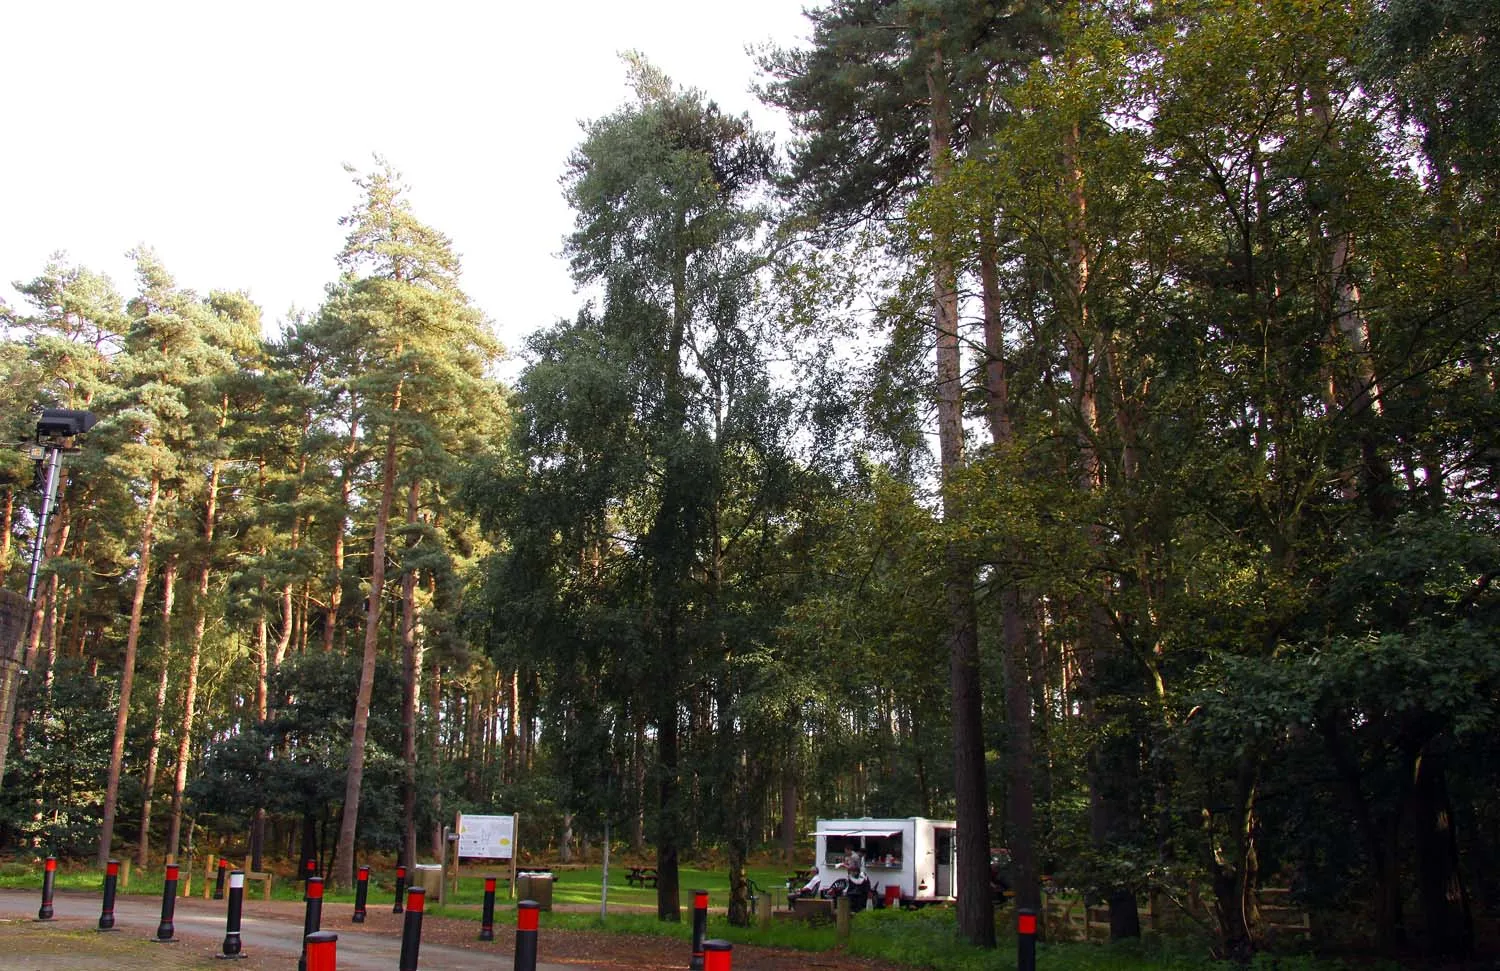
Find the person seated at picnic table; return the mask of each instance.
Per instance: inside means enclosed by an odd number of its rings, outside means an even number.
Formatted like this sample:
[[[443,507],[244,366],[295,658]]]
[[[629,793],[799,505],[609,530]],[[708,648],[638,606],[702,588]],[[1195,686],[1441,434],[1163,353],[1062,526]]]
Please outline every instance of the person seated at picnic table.
[[[810,877],[799,889],[790,889],[790,884],[794,882],[795,878],[789,879],[788,901],[804,897],[817,897],[820,886],[819,870],[815,866],[809,869]]]

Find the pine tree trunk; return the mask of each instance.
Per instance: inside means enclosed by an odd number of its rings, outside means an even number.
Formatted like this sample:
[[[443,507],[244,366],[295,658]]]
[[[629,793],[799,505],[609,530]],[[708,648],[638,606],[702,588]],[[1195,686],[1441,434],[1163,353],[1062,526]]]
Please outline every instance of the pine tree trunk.
[[[345,557],[345,527],[351,499],[353,472],[358,445],[359,420],[351,419],[349,438],[340,473],[340,513],[335,519],[332,541],[328,602],[325,614],[325,625],[323,635],[323,650],[330,653],[333,649],[338,623],[338,616],[342,603],[342,580]]]
[[[417,794],[416,768],[417,764],[417,715],[419,688],[422,675],[420,654],[417,647],[415,597],[417,581],[416,571],[404,563],[401,584],[401,605],[402,613],[401,636],[403,682],[402,719],[403,771],[403,858],[414,861],[416,857],[416,833],[415,829]],[[406,523],[408,527],[416,526],[420,485],[414,480],[408,487]],[[414,530],[409,535],[406,551],[409,559],[416,542]]]
[[[150,571],[150,556],[154,533],[154,521],[160,490],[160,474],[153,471],[149,487],[136,567],[137,575],[132,601],[125,653],[121,674],[118,705],[101,821],[100,838],[96,862],[101,870],[106,867],[111,854],[113,831],[117,809],[132,690],[144,602]]]
[[[178,747],[178,758],[174,783],[172,814],[168,838],[168,854],[178,855],[188,769],[191,760],[193,728],[204,635],[206,626],[217,512],[217,496],[221,471],[221,464],[216,460],[212,464],[205,498],[202,561],[199,567],[189,648],[188,670],[184,691],[184,710]],[[226,399],[221,408],[219,427],[221,433],[227,424],[228,404]]]
[[[175,595],[176,557],[172,556],[164,563],[162,581],[162,598],[161,664],[153,723],[149,741],[147,766],[143,783],[143,794],[140,833],[136,856],[137,867],[148,867],[149,857],[150,829],[156,780],[158,770],[170,676],[171,646],[171,624]]]
[[[1429,742],[1424,753],[1416,759],[1412,799],[1418,871],[1418,888],[1424,916],[1426,950],[1430,958],[1448,960],[1466,958],[1473,954],[1475,942],[1474,927],[1470,898],[1461,874],[1454,809],[1446,785],[1445,760],[1437,749],[1438,742]]]
[[[982,709],[982,696],[972,564],[952,542],[944,552],[944,579],[950,671],[954,762],[954,788],[958,834],[957,880],[959,888],[957,915],[960,934],[975,946],[995,947],[993,904],[989,892],[989,835]],[[964,514],[956,483],[965,461],[962,403],[963,391],[956,280],[954,266],[940,259],[933,270],[936,347],[938,433],[945,522],[953,528],[964,521]],[[944,184],[951,166],[951,120],[945,66],[941,53],[935,53],[927,74],[930,105],[929,153],[934,187]]]
[[[346,786],[337,850],[338,866],[333,882],[336,887],[352,887],[355,840],[362,786],[369,719],[377,655],[384,583],[388,525],[394,500],[398,438],[396,429],[392,428],[388,433],[381,473],[381,489],[374,527],[370,592],[367,606],[361,671],[353,719]],[[400,412],[400,386],[396,390],[393,412]]]

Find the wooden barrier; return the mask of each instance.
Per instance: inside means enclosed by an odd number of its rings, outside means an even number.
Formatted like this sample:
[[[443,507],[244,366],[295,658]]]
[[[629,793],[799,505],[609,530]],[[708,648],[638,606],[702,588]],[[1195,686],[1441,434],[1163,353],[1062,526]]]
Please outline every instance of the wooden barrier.
[[[251,866],[251,858],[247,857],[244,863],[244,875],[246,882],[256,881],[262,883],[263,899],[267,901],[271,900],[274,877],[272,873],[268,872],[252,871]]]
[[[1293,901],[1290,888],[1265,887],[1255,892],[1260,927],[1271,936],[1298,936],[1306,940],[1311,940],[1311,927],[1310,914]]]
[[[1050,941],[1066,940],[1107,942],[1109,938],[1109,907],[1105,904],[1087,905],[1080,894],[1046,894],[1042,915],[1044,932]],[[1267,887],[1256,890],[1256,913],[1254,924],[1257,930],[1272,936],[1298,936],[1311,939],[1310,914],[1291,900],[1289,887]],[[1142,927],[1157,931],[1162,929],[1163,921],[1158,894],[1148,894],[1138,904],[1138,914]],[[1200,920],[1210,918],[1198,894],[1188,894],[1188,906]]]

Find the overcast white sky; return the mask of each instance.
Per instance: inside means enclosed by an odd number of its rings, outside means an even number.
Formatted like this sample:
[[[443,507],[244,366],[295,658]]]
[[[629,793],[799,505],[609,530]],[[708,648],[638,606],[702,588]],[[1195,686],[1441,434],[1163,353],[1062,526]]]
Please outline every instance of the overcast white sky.
[[[417,216],[450,236],[464,260],[464,286],[513,350],[527,332],[572,314],[578,303],[558,250],[573,221],[557,183],[568,154],[580,138],[579,122],[612,112],[627,96],[619,51],[638,48],[680,84],[702,89],[729,111],[749,111],[762,128],[780,124],[747,90],[756,77],[747,44],[801,45],[808,30],[800,9],[816,0],[559,0],[549,3],[353,0],[190,0],[5,0],[0,3],[0,106],[7,136],[0,148],[0,296],[17,307],[12,281],[34,278],[54,251],[111,276],[122,293],[134,292],[134,278],[125,252],[140,242],[151,244],[184,287],[247,289],[275,326],[292,306],[316,308],[343,238],[337,222],[359,199],[342,163],[368,170],[377,151],[404,175]]]

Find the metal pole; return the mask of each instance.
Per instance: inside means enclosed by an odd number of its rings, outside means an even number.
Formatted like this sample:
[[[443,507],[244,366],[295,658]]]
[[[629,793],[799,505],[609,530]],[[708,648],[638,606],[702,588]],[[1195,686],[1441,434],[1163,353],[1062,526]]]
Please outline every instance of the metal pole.
[[[353,924],[364,923],[366,919],[370,867],[366,865],[359,866],[356,887],[355,905],[352,920]]]
[[[320,930],[323,889],[323,881],[321,877],[310,875],[307,879],[305,897],[306,906],[304,928],[304,947],[299,960],[299,971],[307,971],[306,937]]]
[[[1017,971],[1036,971],[1036,951],[1037,913],[1032,909],[1018,909],[1017,914]]]
[[[705,966],[704,940],[706,935],[706,930],[709,894],[707,890],[694,890],[692,937],[692,955],[689,968],[693,971],[702,971]]]
[[[45,859],[42,892],[42,900],[36,920],[43,921],[54,919],[54,895],[57,861],[55,857],[50,856]]]
[[[160,943],[173,942],[175,927],[173,919],[175,911],[175,900],[177,895],[179,875],[179,866],[175,863],[166,864],[166,872],[162,902],[161,919],[154,940]]]
[[[116,860],[108,860],[103,888],[103,899],[101,915],[98,924],[98,930],[105,931],[113,929],[115,924],[114,911],[116,892],[120,863]]]
[[[226,958],[244,958],[241,949],[241,929],[245,873],[241,870],[235,870],[228,874],[229,889],[228,894],[226,933],[222,946],[222,956]]]
[[[33,543],[31,567],[27,593],[28,604],[34,602],[40,565],[43,557],[47,526],[55,499],[57,484],[61,450],[57,445],[47,446],[47,468],[45,489],[35,537]]]
[[[609,879],[610,847],[610,824],[607,818],[604,824],[604,841],[602,859],[601,894],[600,917],[602,921],[607,915],[607,910]]]
[[[513,963],[514,971],[535,971],[537,962],[539,914],[539,906],[535,901],[523,900],[517,904],[517,925],[515,957]]]
[[[495,938],[493,932],[496,883],[496,878],[492,876],[487,876],[484,881],[484,893],[482,911],[481,929],[478,939],[482,941],[491,941]]]
[[[399,971],[418,971],[419,950],[425,898],[425,888],[413,887],[408,889],[398,967]]]

